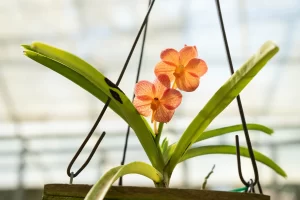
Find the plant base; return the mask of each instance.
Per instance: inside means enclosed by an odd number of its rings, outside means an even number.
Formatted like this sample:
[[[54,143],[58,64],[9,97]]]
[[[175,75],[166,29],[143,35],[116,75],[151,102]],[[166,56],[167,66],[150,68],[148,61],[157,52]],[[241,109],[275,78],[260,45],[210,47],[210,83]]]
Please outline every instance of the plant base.
[[[164,188],[133,187],[123,186],[113,186],[107,194],[105,199],[110,200],[171,200],[270,200],[270,197],[265,195],[244,193],[227,192],[217,191],[202,190],[186,189]],[[86,195],[90,189],[92,185],[87,185],[75,184],[71,185],[67,184],[48,184],[44,186],[43,200],[83,200]]]

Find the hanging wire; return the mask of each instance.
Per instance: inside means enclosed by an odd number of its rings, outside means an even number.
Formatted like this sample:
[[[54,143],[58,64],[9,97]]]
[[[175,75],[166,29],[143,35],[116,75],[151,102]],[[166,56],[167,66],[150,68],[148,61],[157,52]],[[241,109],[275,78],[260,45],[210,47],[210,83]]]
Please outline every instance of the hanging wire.
[[[71,174],[69,184],[73,184],[74,173],[72,171]]]
[[[93,133],[96,127],[97,127],[96,123],[95,123],[92,129],[82,144],[79,149],[76,153],[74,157],[72,159],[67,169],[67,173],[70,178],[70,184],[72,184],[74,178],[87,166],[97,149],[99,145],[104,137],[106,133],[104,131],[101,135],[96,143],[87,159],[84,163],[75,173],[73,172],[71,172],[71,168],[79,155],[86,144]],[[105,111],[100,113],[103,113],[101,114],[100,114],[97,120],[98,121],[100,121]]]
[[[240,136],[236,135],[236,153],[237,157],[238,171],[239,176],[241,181],[244,185],[248,185],[248,184],[243,177],[241,167],[240,151],[239,141],[239,137]],[[255,176],[257,176],[256,173]]]
[[[247,191],[244,192],[248,193],[246,192],[251,193],[255,193],[255,189],[253,184],[253,180],[251,178],[250,181],[248,183],[249,186]]]
[[[262,195],[262,188],[260,187],[258,170],[255,158],[253,151],[251,142],[246,123],[246,121],[240,96],[238,94],[237,98],[237,102],[241,119],[248,149],[253,169],[255,177],[254,181],[253,182],[253,188],[257,183],[259,188],[259,191]],[[219,19],[220,24],[222,33],[228,61],[231,74],[233,74],[234,70],[232,62],[229,48],[227,40],[226,34],[222,17],[222,14],[220,6],[219,0],[215,0]],[[239,172],[240,177],[242,182],[244,185],[249,187],[249,185],[243,178],[241,173]],[[238,163],[239,169],[239,171],[241,171],[241,167],[240,163]],[[238,152],[237,151],[237,155],[238,161],[240,156]],[[238,142],[238,136],[237,138],[237,144]]]
[[[139,62],[137,70],[136,78],[135,82],[136,84],[139,80],[140,74],[142,63],[144,51],[144,48],[146,39],[148,23],[148,18],[147,18],[144,31],[142,43],[140,55]],[[128,125],[126,134],[124,146],[122,159],[121,161],[121,165],[124,165],[125,163],[126,156],[128,143],[129,133],[130,135],[130,126]],[[123,182],[123,177],[121,176],[119,180],[119,186],[122,186]],[[149,0],[148,6],[152,5],[151,4],[151,0]],[[135,96],[133,93],[132,100],[132,102]]]
[[[79,148],[69,164],[67,170],[67,174],[71,179],[73,173],[73,177],[72,179],[76,177],[87,165],[93,156],[95,152],[101,141],[105,135],[105,132],[103,132],[94,147],[88,158],[85,162],[75,174],[71,170],[71,169],[74,163],[87,143],[97,127],[103,116],[111,100],[109,97],[92,128],[87,136],[84,141]],[[155,0],[153,0],[150,5],[148,9],[147,13],[144,19],[137,35],[127,58],[120,74],[116,83],[117,87],[120,83],[126,70],[134,50],[141,34],[146,24],[149,15],[152,9]]]

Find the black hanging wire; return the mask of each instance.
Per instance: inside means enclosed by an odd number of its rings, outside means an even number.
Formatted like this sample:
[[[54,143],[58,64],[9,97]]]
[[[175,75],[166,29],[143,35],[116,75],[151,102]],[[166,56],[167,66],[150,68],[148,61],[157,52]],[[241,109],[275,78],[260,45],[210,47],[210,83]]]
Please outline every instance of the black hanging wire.
[[[237,157],[238,162],[238,166],[239,176],[241,180],[242,183],[249,189],[249,188],[253,188],[257,183],[259,190],[259,191],[262,195],[262,189],[259,182],[259,176],[256,162],[255,157],[253,151],[251,142],[246,123],[246,121],[240,96],[238,94],[237,98],[237,102],[241,119],[248,149],[253,169],[255,177],[253,182],[252,178],[249,183],[246,182],[243,177],[241,171],[240,157],[239,144],[239,140],[237,135],[236,137]],[[216,5],[220,24],[222,32],[224,43],[226,50],[227,57],[231,74],[233,74],[234,70],[232,62],[229,48],[227,40],[226,34],[222,17],[222,14],[220,6],[219,0],[215,0]],[[254,189],[251,189],[250,192],[254,192]]]
[[[144,31],[143,38],[142,42],[141,49],[137,71],[135,83],[137,83],[139,80],[140,74],[142,63],[144,51],[144,49],[147,33],[148,22],[148,18],[147,17]],[[128,143],[128,140],[130,132],[130,126],[128,125],[126,134],[124,146],[122,159],[121,161],[121,165],[124,165],[125,163],[126,156]],[[119,180],[119,186],[122,186],[123,182],[123,177],[121,176]],[[151,4],[151,0],[149,0],[148,6],[152,5]],[[132,102],[135,96],[133,93],[132,100]]]
[[[86,167],[93,156],[95,152],[105,135],[105,132],[103,132],[94,147],[92,151],[85,162],[84,163],[74,174],[71,169],[74,163],[87,143],[97,127],[103,116],[111,100],[109,97],[104,106],[92,128],[72,159],[69,164],[67,170],[67,174],[70,178],[70,183],[72,183],[74,178]],[[149,15],[152,9],[155,0],[153,0],[150,5],[148,9],[147,13],[144,19],[137,35],[127,58],[120,74],[116,83],[117,87],[120,83],[122,78],[126,70],[134,50],[141,34],[146,24]]]

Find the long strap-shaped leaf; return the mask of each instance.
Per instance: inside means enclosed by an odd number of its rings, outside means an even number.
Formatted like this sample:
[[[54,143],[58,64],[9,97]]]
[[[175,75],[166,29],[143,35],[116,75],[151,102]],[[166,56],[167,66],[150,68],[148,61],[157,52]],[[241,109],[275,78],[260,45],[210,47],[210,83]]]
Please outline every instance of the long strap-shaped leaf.
[[[241,124],[237,125],[236,125],[225,127],[220,128],[206,131],[202,134],[196,139],[195,143],[204,140],[214,137],[215,137],[229,133],[240,131],[244,130],[243,129],[243,125]],[[251,130],[260,131],[269,135],[273,134],[274,131],[270,128],[260,124],[255,124],[249,123],[251,124],[247,124],[247,129]]]
[[[236,148],[235,146],[227,145],[214,145],[210,146],[205,146],[194,148],[189,149],[181,159],[180,162],[195,157],[203,155],[214,154],[229,154],[236,155]],[[264,164],[274,170],[275,172],[284,177],[287,177],[287,175],[283,169],[279,166],[272,160],[266,156],[259,152],[255,151],[254,152],[254,153],[256,160]],[[240,147],[240,155],[245,157],[249,157],[249,153],[247,148],[245,147]]]
[[[278,52],[279,48],[273,42],[269,41],[262,45],[262,46],[255,55],[254,55],[238,70],[233,74],[230,78],[214,95],[209,101],[206,105],[199,113],[188,127],[181,137],[168,164],[167,168],[166,170],[170,177],[174,168],[184,154],[188,149],[200,136],[217,115],[221,113],[232,101],[245,87],[252,79],[274,55]]]
[[[238,124],[240,125],[236,125],[225,127],[215,129],[206,131],[202,134],[196,139],[195,143],[214,137],[220,136],[226,134],[244,130],[242,124]],[[273,130],[268,127],[258,124],[247,124],[247,129],[250,130],[260,131],[269,135],[273,134]],[[163,156],[166,164],[168,162],[174,151],[176,147],[177,143],[173,143],[175,144],[170,145],[167,150],[163,151]]]
[[[156,183],[160,183],[162,180],[162,175],[156,169],[149,165],[145,163],[141,162],[135,162],[124,165],[110,169],[107,173],[102,176],[100,180],[92,187],[85,198],[85,200],[102,200],[111,186],[118,178],[127,174],[133,174],[133,173],[142,175],[147,177],[154,181]]]
[[[58,62],[44,56],[35,52],[29,50],[25,50],[25,55],[41,64],[45,65],[46,66],[50,66],[52,67],[48,67],[53,70],[67,78],[71,80],[75,83],[79,85],[90,93],[97,97],[99,99],[103,102],[105,102],[108,98],[108,96],[100,90],[93,84],[85,78],[80,74],[76,73],[66,66]],[[126,119],[115,102],[111,101],[109,105],[110,108],[121,117],[126,121]]]
[[[135,132],[153,166],[159,170],[162,170],[164,166],[162,155],[160,150],[157,146],[154,139],[154,135],[152,130],[147,122],[143,117],[139,115],[135,108],[127,96],[123,93],[121,89],[104,76],[98,71],[86,62],[74,55],[70,53],[43,43],[36,42],[31,45],[24,45],[25,50],[24,52],[26,56],[59,73],[77,84],[91,93],[104,103],[108,98],[112,98],[111,108],[124,119]]]
[[[71,80],[94,95],[98,97],[103,103],[109,98],[103,91],[98,89],[91,81],[96,79],[98,71],[89,64],[83,60],[76,56],[70,53],[43,43],[35,42],[30,45],[22,45],[26,50],[24,51],[25,55],[36,61],[57,72]],[[125,120],[126,120],[122,114],[119,108],[113,100],[109,105],[115,112]],[[102,74],[102,78],[104,77]]]

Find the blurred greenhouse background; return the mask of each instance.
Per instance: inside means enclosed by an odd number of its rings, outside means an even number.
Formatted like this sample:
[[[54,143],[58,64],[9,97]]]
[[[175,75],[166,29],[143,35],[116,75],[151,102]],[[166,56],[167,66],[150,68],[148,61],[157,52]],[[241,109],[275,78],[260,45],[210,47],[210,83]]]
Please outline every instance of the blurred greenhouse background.
[[[116,81],[147,10],[148,0],[10,0],[0,2],[0,171],[0,200],[29,200],[28,192],[38,190],[36,199],[40,199],[43,186],[48,183],[69,183],[69,178],[66,173],[68,164],[96,119],[103,106],[97,99],[65,78],[43,66],[36,63],[23,55],[20,44],[28,44],[34,41],[41,41],[69,51],[85,59],[113,81]],[[249,131],[255,148],[275,160],[289,174],[287,179],[282,178],[266,167],[259,163],[260,181],[266,194],[272,195],[272,200],[291,200],[300,199],[300,104],[300,65],[300,0],[222,0],[221,4],[226,31],[235,69],[242,65],[266,40],[273,40],[279,45],[280,51],[242,93],[241,97],[248,123],[260,123],[275,129],[274,136],[266,136],[259,132]],[[201,83],[196,92],[183,94],[183,101],[170,123],[166,124],[163,138],[167,137],[174,143],[187,126],[218,88],[227,80],[230,75],[214,0],[156,0],[150,16],[141,75],[141,79],[154,80],[153,68],[159,60],[160,52],[167,48],[181,49],[184,44],[197,46],[200,57],[208,63],[208,73],[201,79]],[[73,171],[77,170],[87,157],[102,130],[108,132],[91,162],[81,174],[74,179],[74,183],[93,184],[107,169],[120,164],[126,131],[126,125],[116,114],[108,110],[91,140],[73,167]],[[206,175],[215,163],[216,168],[208,182],[209,189],[228,190],[243,186],[238,177],[236,157],[225,155],[212,155],[192,159],[178,166],[175,171],[171,181],[171,187],[200,188]],[[139,58],[141,43],[140,39],[120,86],[130,98],[133,93],[135,76]],[[241,123],[236,100],[210,125],[209,129]],[[134,133],[131,132],[126,162],[138,160],[149,162]],[[124,178],[124,185],[135,185],[152,186],[152,182],[141,176],[129,175]],[[202,144],[235,144],[234,133],[223,137],[207,140]],[[243,172],[247,179],[253,178],[253,172],[249,159],[242,159]],[[239,136],[245,145],[242,131]]]

